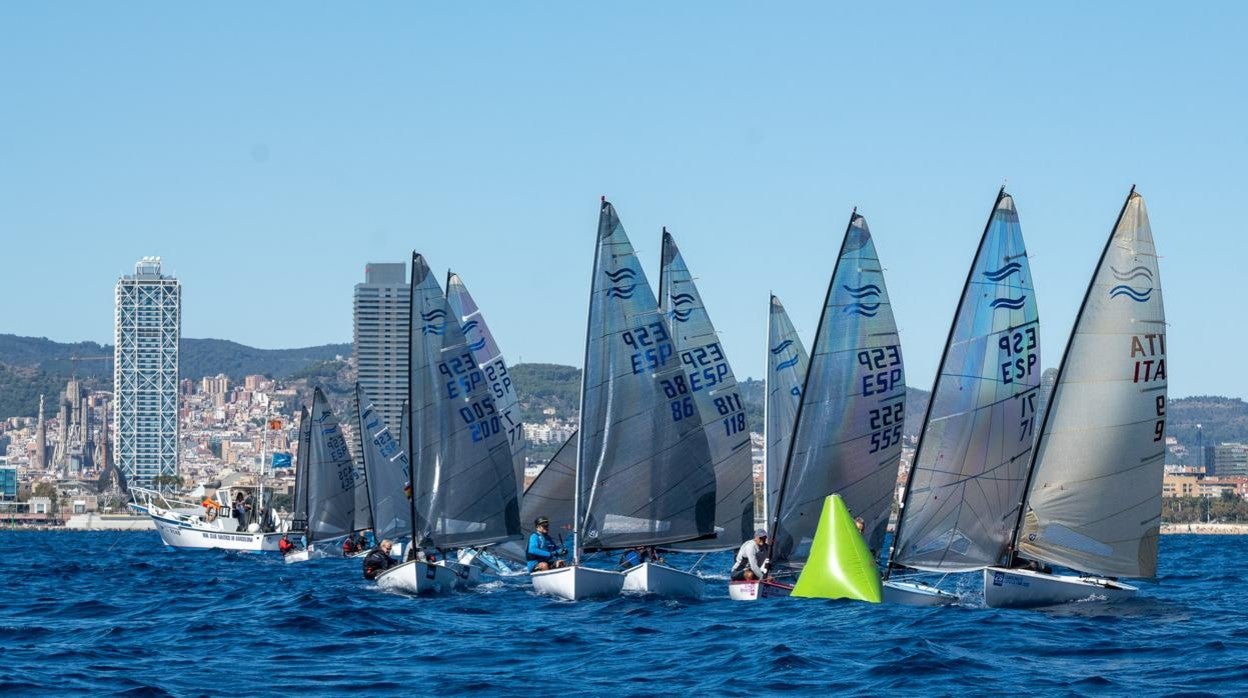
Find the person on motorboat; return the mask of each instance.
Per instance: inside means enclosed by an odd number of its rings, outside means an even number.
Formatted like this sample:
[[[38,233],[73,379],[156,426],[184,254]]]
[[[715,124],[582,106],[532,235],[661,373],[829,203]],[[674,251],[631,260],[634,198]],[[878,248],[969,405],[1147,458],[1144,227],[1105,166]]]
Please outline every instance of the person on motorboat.
[[[390,556],[393,542],[386,538],[376,547],[372,549],[364,559],[363,564],[363,574],[365,579],[373,580],[382,572],[397,564]]]
[[[658,552],[656,548],[652,546],[637,546],[626,550],[621,556],[617,568],[622,571],[638,566],[646,562],[650,562],[658,564],[664,564],[665,562]]]
[[[283,534],[278,544],[278,548],[280,553],[285,556],[293,552],[296,546],[289,539],[288,535]]]
[[[743,543],[738,550],[731,573],[731,581],[760,581],[767,578],[763,568],[771,550],[767,542],[767,530],[759,528],[754,533],[754,538]]]
[[[242,492],[238,492],[234,501],[233,506],[234,517],[238,520],[238,531],[246,531],[247,521],[247,511],[249,507]]]
[[[549,535],[549,519],[543,515],[535,520],[535,531],[530,535],[526,551],[527,569],[529,573],[565,567],[567,563],[562,559],[567,553],[567,549],[559,546]]]

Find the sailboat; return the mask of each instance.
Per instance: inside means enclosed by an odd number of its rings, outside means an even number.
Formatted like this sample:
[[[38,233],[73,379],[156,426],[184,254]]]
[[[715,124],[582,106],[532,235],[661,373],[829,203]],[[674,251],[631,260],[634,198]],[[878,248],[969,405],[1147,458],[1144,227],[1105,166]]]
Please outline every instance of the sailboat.
[[[379,587],[415,594],[471,586],[478,581],[481,568],[444,559],[432,560],[419,549],[433,546],[441,556],[457,548],[484,546],[519,538],[519,490],[508,436],[486,375],[478,366],[461,327],[423,257],[414,252],[412,262],[409,373],[409,420],[406,431],[413,466],[412,537],[413,549],[408,561],[377,576]]]
[[[531,574],[535,592],[572,600],[619,594],[625,581],[622,573],[585,566],[583,552],[680,543],[715,534],[716,473],[697,404],[691,393],[667,323],[613,206],[604,199],[601,205],[590,296],[573,491],[573,565]],[[647,588],[658,593],[683,593],[690,574],[666,567],[670,574],[648,576]]]
[[[1013,199],[1003,188],[998,193],[969,271],[948,335],[900,505],[897,529],[885,568],[884,598],[887,602],[914,605],[957,604],[959,597],[922,581],[889,577],[901,568],[944,573],[976,571],[998,563],[1007,548],[1034,440],[1041,373],[1038,314],[1027,255]]]
[[[769,302],[765,387],[764,420],[764,521],[770,521],[774,513],[792,437],[797,412],[809,362],[807,353],[781,301],[772,293]],[[761,596],[786,596],[791,590],[790,585],[761,580],[732,581],[729,585],[730,598],[737,600],[755,600]]]
[[[304,550],[291,553],[284,558],[287,563],[295,563],[322,557],[341,557],[340,541],[353,532],[356,520],[357,487],[362,486],[362,478],[349,451],[346,439],[323,391],[318,387],[314,390],[312,406],[309,415],[308,458],[300,467],[307,467],[304,502],[296,502],[296,510],[302,505],[307,515],[307,524],[305,532],[306,546]]]
[[[769,584],[730,582],[730,597],[741,600],[786,594],[792,587],[783,580],[799,571],[809,557],[827,495],[838,493],[850,512],[864,522],[864,535],[871,552],[880,548],[889,516],[900,456],[906,392],[901,350],[882,270],[865,218],[853,211],[829,286],[800,397],[792,437],[770,527],[771,547],[767,564],[776,579]]]
[[[716,474],[715,535],[669,546],[679,551],[700,552],[734,550],[751,535],[755,519],[750,430],[736,380],[692,275],[672,235],[664,227],[662,237],[662,261],[659,287],[660,311],[665,317],[673,348],[684,375],[666,384],[665,398],[691,395],[700,417]],[[702,595],[704,583],[699,576],[647,560],[625,571],[624,591],[696,598]]]
[[[297,458],[293,496],[292,512],[288,525],[289,532],[305,532],[307,527],[307,502],[308,462],[310,458],[310,445],[312,424],[307,406],[301,407],[298,431]]]
[[[369,501],[374,534],[377,541],[397,540],[411,531],[411,506],[404,489],[411,476],[409,459],[399,441],[394,438],[376,406],[357,381],[355,388],[357,412],[357,422],[361,437],[362,457],[365,473],[364,486],[369,489]]]
[[[516,390],[500,347],[491,332],[484,316],[459,275],[448,270],[446,289],[446,298],[453,315],[461,324],[461,328],[477,366],[488,383],[501,428],[505,430],[511,450],[519,498],[523,496],[524,471],[526,462],[527,448]],[[512,570],[490,550],[482,548],[467,548],[460,551],[460,562],[477,564],[487,570],[500,574],[513,574]],[[500,543],[514,550],[521,548],[522,540]],[[525,519],[521,517],[522,531]]]
[[[1035,607],[1091,598],[1117,600],[1132,596],[1138,588],[1118,581],[1118,577],[1145,578],[1155,577],[1159,537],[1166,405],[1165,316],[1156,254],[1144,200],[1131,188],[1093,274],[1059,367],[1054,390],[1044,414],[1012,536],[1013,548],[1005,566],[984,569],[984,599],[990,607]],[[1076,574],[1052,574],[1024,567],[1025,561],[1066,567]]]

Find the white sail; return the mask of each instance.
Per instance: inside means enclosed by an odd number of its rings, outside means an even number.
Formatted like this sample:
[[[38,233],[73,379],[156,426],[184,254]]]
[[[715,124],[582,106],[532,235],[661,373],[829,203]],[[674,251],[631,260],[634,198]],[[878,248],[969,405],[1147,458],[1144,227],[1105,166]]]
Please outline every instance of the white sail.
[[[406,453],[398,441],[391,436],[389,428],[358,381],[356,387],[357,421],[362,440],[362,457],[365,473],[364,485],[370,490],[369,496],[375,535],[378,540],[393,539],[408,534],[411,528],[410,502],[405,495],[405,486],[410,477],[410,464]]]
[[[1002,190],[998,195],[969,272],[943,354],[903,500],[891,562],[912,568],[933,571],[968,571],[999,563],[1009,545],[1036,432],[1041,371],[1037,305],[1026,251],[1013,199]]]
[[[679,363],[684,373],[684,383],[693,397],[701,416],[716,475],[716,537],[679,545],[682,550],[734,549],[752,537],[755,516],[750,427],[735,376],[696,285],[694,278],[673,238],[665,229],[663,233],[662,256],[659,297]]]
[[[881,546],[890,512],[900,456],[906,392],[900,344],[881,266],[864,217],[853,213],[829,287],[811,355],[775,520],[773,559],[797,566],[804,562],[815,534],[825,497],[839,493],[854,516],[864,518],[865,534],[872,551]]]
[[[769,312],[765,418],[765,475],[766,491],[765,498],[766,518],[770,519],[774,514],[774,507],[781,484],[784,466],[789,450],[802,389],[808,367],[809,359],[803,344],[779,299],[775,295],[770,296]]]
[[[356,486],[362,486],[360,475],[352,458],[340,426],[322,390],[318,386],[315,390],[310,414],[311,424],[308,469],[308,519],[307,538],[309,543],[341,537],[352,532],[355,519]]]
[[[1143,199],[1133,190],[1125,203],[1090,284],[1061,363],[1051,402],[1044,417],[1025,503],[1025,517],[1017,534],[1017,551],[1022,556],[1094,574],[1117,577],[1154,577],[1156,569],[1163,469],[1167,375],[1163,299],[1153,239]]]

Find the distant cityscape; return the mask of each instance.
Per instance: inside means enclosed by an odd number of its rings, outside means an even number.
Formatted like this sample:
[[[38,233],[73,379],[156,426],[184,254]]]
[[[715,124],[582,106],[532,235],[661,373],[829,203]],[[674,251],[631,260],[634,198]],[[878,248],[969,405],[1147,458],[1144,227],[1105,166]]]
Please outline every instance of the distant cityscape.
[[[120,276],[115,287],[115,326],[113,355],[73,356],[72,374],[59,395],[42,395],[36,417],[7,417],[0,424],[0,525],[56,525],[88,514],[125,511],[127,486],[192,488],[254,483],[262,475],[280,496],[292,489],[298,410],[309,402],[313,378],[281,379],[254,373],[234,382],[228,375],[186,376],[180,375],[181,283],[161,271],[161,259],[146,256],[136,263],[134,274]],[[407,393],[407,365],[409,292],[406,263],[369,263],[353,292],[354,333],[352,355],[328,361],[347,383],[357,380],[392,428],[398,427]],[[1189,444],[1167,435],[1167,457],[1162,494],[1165,498],[1248,499],[1248,442],[1204,443],[1204,430],[1198,425]],[[529,410],[523,430],[530,452],[525,479],[533,478],[555,450],[576,431],[575,406]],[[89,389],[76,373],[84,362],[112,362],[112,390]],[[341,422],[355,444],[353,392],[344,389],[330,395]],[[897,487],[902,488],[914,453],[916,424],[911,424],[904,445]],[[762,435],[753,432],[756,493],[762,489]],[[1042,402],[1046,402],[1054,378],[1049,370],[1042,385]]]

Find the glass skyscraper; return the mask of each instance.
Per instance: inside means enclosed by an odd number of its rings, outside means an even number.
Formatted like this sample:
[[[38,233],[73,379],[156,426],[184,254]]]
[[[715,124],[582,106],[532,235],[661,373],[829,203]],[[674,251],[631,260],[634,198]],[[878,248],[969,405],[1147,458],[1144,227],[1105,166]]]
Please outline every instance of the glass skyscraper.
[[[410,294],[405,263],[368,263],[365,268],[365,280],[354,288],[354,349],[359,382],[380,413],[393,434],[399,434],[403,402],[407,398]]]
[[[134,275],[121,277],[117,282],[115,300],[114,383],[114,454],[116,465],[129,483],[151,486],[154,477],[178,475],[178,399],[181,287],[174,277],[161,275],[160,257],[145,257],[136,262]]]

